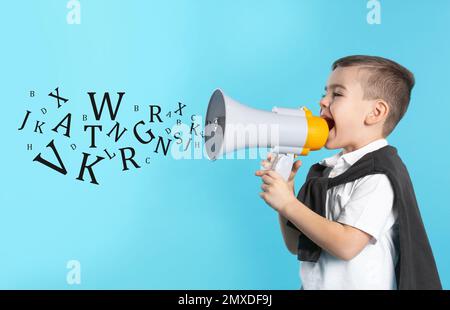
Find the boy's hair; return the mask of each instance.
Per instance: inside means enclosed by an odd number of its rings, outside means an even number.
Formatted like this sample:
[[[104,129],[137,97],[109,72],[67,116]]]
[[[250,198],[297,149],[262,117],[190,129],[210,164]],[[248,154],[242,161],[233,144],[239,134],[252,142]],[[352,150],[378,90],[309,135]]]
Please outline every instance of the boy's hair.
[[[389,106],[390,110],[383,127],[383,134],[385,137],[390,134],[406,112],[409,104],[412,89],[415,83],[414,75],[408,69],[393,61],[382,57],[361,55],[354,55],[341,58],[335,61],[332,66],[332,71],[339,67],[357,66],[366,70],[369,74],[367,78],[362,81],[362,85],[364,92],[364,99],[382,99],[386,101]]]

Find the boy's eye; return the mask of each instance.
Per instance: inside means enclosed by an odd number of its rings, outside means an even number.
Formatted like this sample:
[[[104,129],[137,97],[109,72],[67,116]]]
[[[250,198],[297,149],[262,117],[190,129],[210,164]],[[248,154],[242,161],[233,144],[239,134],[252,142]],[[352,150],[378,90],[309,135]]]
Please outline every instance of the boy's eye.
[[[342,94],[334,92],[333,93],[334,98],[335,97],[340,96],[342,96]]]

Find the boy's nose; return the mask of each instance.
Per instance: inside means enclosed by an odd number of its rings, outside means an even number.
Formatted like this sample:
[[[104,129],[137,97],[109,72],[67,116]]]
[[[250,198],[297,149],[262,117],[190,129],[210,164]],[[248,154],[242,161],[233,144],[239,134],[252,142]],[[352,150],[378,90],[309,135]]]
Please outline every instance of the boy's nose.
[[[323,109],[327,108],[329,105],[329,99],[328,101],[327,96],[323,97],[319,102],[320,108]]]

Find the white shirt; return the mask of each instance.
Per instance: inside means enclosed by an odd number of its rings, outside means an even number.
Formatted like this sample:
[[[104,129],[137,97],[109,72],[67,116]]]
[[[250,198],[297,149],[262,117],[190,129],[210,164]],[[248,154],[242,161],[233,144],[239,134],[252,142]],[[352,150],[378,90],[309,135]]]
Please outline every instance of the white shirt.
[[[326,204],[326,217],[330,220],[355,227],[367,233],[372,237],[369,243],[359,254],[349,261],[339,259],[323,250],[317,263],[307,262],[301,262],[300,275],[304,289],[396,289],[395,265],[397,261],[398,245],[398,226],[396,222],[397,211],[393,209],[394,193],[388,177],[383,174],[374,174],[331,188],[327,191]],[[352,152],[344,154],[341,152],[329,158],[322,160],[320,164],[326,166],[325,172],[331,178],[340,175],[367,153],[374,151],[389,144],[385,139],[380,139]]]

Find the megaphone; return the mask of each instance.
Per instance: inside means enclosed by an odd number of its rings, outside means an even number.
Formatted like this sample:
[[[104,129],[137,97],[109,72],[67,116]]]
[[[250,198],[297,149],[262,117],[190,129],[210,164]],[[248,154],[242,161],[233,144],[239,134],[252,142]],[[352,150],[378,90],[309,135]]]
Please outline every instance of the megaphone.
[[[271,148],[275,155],[269,168],[274,170],[281,174],[286,181],[291,172],[295,156],[306,155],[311,151],[318,150],[324,146],[328,137],[329,130],[327,122],[323,118],[314,116],[311,111],[304,107],[295,109],[287,108],[273,107],[272,111],[266,111],[249,107],[229,97],[222,90],[216,89],[210,98],[205,121],[205,134],[204,134],[206,150],[209,159],[214,160],[222,155],[239,149],[259,147]]]

